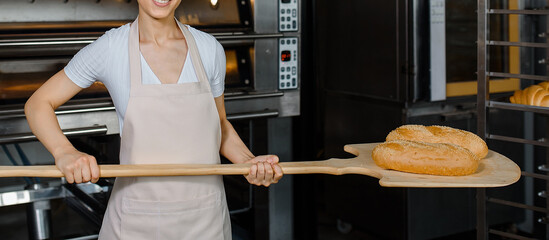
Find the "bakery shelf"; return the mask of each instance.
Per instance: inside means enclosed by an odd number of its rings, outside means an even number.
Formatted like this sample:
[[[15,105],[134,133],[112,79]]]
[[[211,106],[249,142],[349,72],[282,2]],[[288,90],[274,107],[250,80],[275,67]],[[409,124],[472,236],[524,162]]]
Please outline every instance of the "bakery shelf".
[[[549,10],[517,10],[499,9],[488,9],[487,12],[489,14],[515,14],[534,15],[549,15]]]
[[[522,111],[538,113],[542,114],[549,115],[549,108],[547,107],[534,106],[521,104],[517,104],[505,102],[491,100],[486,102],[486,107],[497,109],[513,110],[518,111]]]
[[[520,138],[511,137],[498,135],[491,134],[487,134],[486,138],[488,139],[504,141],[519,143],[537,145],[535,146],[549,147],[549,142],[543,141],[545,140],[531,140]]]
[[[549,176],[541,174],[533,173],[522,171],[521,174],[522,176],[529,177],[537,178],[538,179],[549,180]]]
[[[486,199],[487,202],[514,207],[531,210],[534,211],[544,213],[549,213],[549,210],[545,208],[536,206],[529,205],[501,199],[495,198],[490,198],[490,197]]]
[[[527,42],[520,42],[500,41],[494,41],[492,40],[487,42],[487,45],[492,46],[509,46],[526,47],[545,48],[549,48],[549,44],[545,43]]]
[[[545,81],[549,80],[549,76],[532,75],[524,74],[513,74],[509,73],[493,72],[488,72],[487,75],[491,77],[513,78],[517,78],[530,80]]]
[[[535,238],[531,238],[525,237],[515,234],[507,232],[500,231],[498,230],[491,229],[490,228],[489,233],[503,237],[511,239],[524,240],[536,240]]]
[[[549,108],[509,103],[509,98],[497,99],[488,92],[491,78],[513,78],[540,81],[548,81],[549,77],[542,73],[537,75],[521,74],[506,72],[490,72],[490,54],[491,46],[516,47],[526,47],[531,53],[519,55],[518,62],[523,58],[534,58],[533,52],[542,52],[549,48],[549,43],[540,43],[533,39],[544,38],[545,42],[549,42],[549,27],[545,30],[538,29],[529,31],[521,31],[524,27],[529,28],[528,24],[519,22],[515,31],[523,35],[517,38],[509,36],[502,41],[490,40],[490,25],[491,15],[532,15],[525,19],[531,22],[537,16],[549,15],[549,9],[528,9],[527,4],[537,8],[538,5],[523,3],[525,10],[514,9],[520,5],[516,2],[511,5],[510,0],[508,5],[510,9],[490,9],[490,0],[477,0],[477,22],[478,26],[477,47],[478,58],[477,62],[478,92],[477,99],[478,135],[482,138],[524,144],[530,144],[549,148],[549,143],[543,140],[534,140],[490,134],[488,120],[493,112],[489,109],[501,109],[536,113],[545,116],[549,127]],[[532,238],[502,231],[491,229],[488,220],[487,203],[492,203],[541,212],[545,219],[549,218],[549,198],[545,198],[545,207],[532,206],[533,202],[520,203],[512,202],[487,196],[486,189],[478,188],[477,193],[477,239],[482,240],[488,239],[492,235],[513,239],[532,239]],[[523,171],[520,175],[541,180],[549,181],[549,172],[539,173]],[[543,230],[537,230],[530,233],[543,238],[549,239],[549,225]],[[534,192],[538,193],[542,191],[549,192],[549,183],[542,189],[533,188]],[[544,162],[549,167],[549,153]],[[545,51],[539,55],[546,55],[545,59],[549,58]],[[510,18],[503,21],[511,21]],[[525,42],[520,42],[521,38]],[[536,229],[540,226],[535,225]],[[523,34],[532,34],[527,36]],[[549,128],[547,133],[549,137]]]

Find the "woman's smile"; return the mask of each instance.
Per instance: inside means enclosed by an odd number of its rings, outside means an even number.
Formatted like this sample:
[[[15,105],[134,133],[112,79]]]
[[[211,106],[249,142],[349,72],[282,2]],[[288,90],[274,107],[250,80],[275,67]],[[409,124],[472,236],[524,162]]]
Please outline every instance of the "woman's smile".
[[[154,2],[156,6],[163,7],[167,6],[172,1],[170,0],[153,0],[153,2]]]

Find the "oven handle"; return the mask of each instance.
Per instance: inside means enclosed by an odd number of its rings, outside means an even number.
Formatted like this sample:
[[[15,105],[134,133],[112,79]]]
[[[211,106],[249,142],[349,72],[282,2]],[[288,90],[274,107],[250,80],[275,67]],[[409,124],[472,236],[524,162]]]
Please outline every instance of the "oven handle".
[[[284,92],[278,91],[274,91],[272,92],[252,93],[243,93],[237,94],[225,95],[224,100],[227,101],[237,100],[250,99],[262,98],[273,97],[280,97],[284,96]]]
[[[107,134],[108,128],[104,125],[93,125],[95,126],[78,128],[64,129],[63,134],[68,137],[77,136],[103,135]],[[24,142],[37,140],[36,136],[31,133],[19,133],[17,134],[12,134],[4,135],[0,136],[0,144],[5,144],[19,142]]]
[[[244,113],[228,114],[227,117],[228,120],[240,120],[249,119],[262,118],[277,117],[279,114],[278,110],[264,110],[266,111],[248,112]]]
[[[89,44],[95,41],[99,37],[69,37],[65,38],[46,38],[27,40],[29,39],[22,39],[0,40],[0,47],[29,46],[35,46],[58,45],[72,45]],[[213,36],[218,40],[244,40],[248,39],[252,40],[254,39],[275,38],[279,38],[285,36],[281,33],[263,34],[249,34],[231,33],[229,34],[214,34]]]

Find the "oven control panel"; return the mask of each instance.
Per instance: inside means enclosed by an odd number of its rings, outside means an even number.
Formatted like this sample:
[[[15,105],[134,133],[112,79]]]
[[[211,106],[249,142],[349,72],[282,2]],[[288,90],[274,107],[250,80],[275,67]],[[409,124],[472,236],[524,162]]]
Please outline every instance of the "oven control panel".
[[[279,0],[279,31],[283,32],[288,31],[298,31],[298,5],[297,0]]]
[[[298,38],[294,37],[280,38],[279,41],[279,89],[297,89],[298,85]]]

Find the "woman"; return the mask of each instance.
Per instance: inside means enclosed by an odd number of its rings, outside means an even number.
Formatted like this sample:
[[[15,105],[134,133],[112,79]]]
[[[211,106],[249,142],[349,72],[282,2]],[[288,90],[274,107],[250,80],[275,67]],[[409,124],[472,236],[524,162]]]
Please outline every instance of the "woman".
[[[181,0],[138,0],[139,16],[133,23],[109,31],[96,41],[80,51],[65,68],[50,79],[28,99],[25,110],[29,124],[33,132],[55,158],[56,166],[64,173],[68,183],[96,182],[100,174],[94,157],[76,150],[61,131],[53,110],[96,81],[101,80],[108,89],[117,110],[121,128],[120,164],[219,163],[219,152],[234,163],[254,162],[246,178],[252,184],[268,186],[278,181],[282,176],[277,157],[272,155],[254,157],[241,140],[226,118],[223,96],[223,80],[225,73],[225,59],[222,47],[212,36],[181,24],[174,17],[174,13]],[[169,177],[118,178],[113,189],[100,233],[100,239],[231,239],[230,224],[221,176]]]

